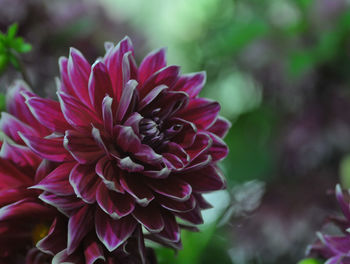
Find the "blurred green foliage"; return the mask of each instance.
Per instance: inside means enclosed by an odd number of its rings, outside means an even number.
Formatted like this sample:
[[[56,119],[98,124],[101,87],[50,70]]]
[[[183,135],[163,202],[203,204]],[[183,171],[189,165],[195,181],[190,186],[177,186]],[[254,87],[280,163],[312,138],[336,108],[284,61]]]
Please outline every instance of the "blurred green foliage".
[[[297,263],[300,264],[323,264],[324,262],[320,260],[308,258],[309,259],[305,259]]]
[[[18,28],[18,24],[15,23],[8,27],[7,33],[0,33],[0,74],[5,71],[10,62],[17,70],[21,71],[21,67],[19,59],[18,54],[22,53],[26,53],[31,51],[32,47],[30,44],[25,42],[22,37],[17,37]]]
[[[6,97],[5,95],[0,93],[0,112],[5,110],[6,108]]]

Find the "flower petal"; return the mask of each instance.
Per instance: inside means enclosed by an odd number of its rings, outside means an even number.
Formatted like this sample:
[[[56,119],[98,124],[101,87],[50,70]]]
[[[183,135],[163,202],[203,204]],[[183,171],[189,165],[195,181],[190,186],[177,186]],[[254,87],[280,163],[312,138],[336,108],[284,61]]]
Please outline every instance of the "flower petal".
[[[161,196],[157,197],[157,201],[159,202],[161,206],[168,210],[175,212],[188,212],[194,209],[196,205],[196,200],[191,194],[191,196],[187,201],[181,202],[170,199],[164,196]]]
[[[75,196],[77,195],[65,196],[58,196],[58,195],[47,192],[43,192],[39,197],[39,199],[46,203],[58,209],[60,212],[68,217],[72,215],[78,211],[81,207],[86,206],[86,204],[80,199]]]
[[[212,138],[213,143],[210,148],[208,152],[212,157],[214,162],[220,161],[221,160],[225,158],[228,154],[228,148],[224,141],[219,137],[214,134],[210,133],[210,137]]]
[[[134,94],[135,91],[138,84],[137,81],[133,80],[129,80],[126,84],[122,92],[122,93],[118,107],[116,113],[116,121],[118,122],[122,121],[126,113],[129,108],[133,98]]]
[[[162,231],[164,227],[164,223],[163,219],[159,206],[155,202],[151,203],[147,206],[146,207],[136,206],[135,209],[132,214],[137,221],[142,224],[145,228],[151,232],[158,232]]]
[[[206,73],[204,72],[200,72],[196,73],[188,74],[180,76],[173,88],[173,90],[178,91],[182,91],[186,92],[189,96],[191,98],[196,98],[199,93],[202,89],[206,81]]]
[[[135,220],[131,216],[127,216],[122,218],[118,220],[113,219],[100,210],[96,210],[95,217],[95,226],[97,235],[100,240],[106,247],[110,252],[114,251],[116,249],[129,238],[135,229],[137,224]]]
[[[153,74],[159,70],[165,67],[166,67],[166,56],[165,58],[166,53],[166,49],[162,47],[162,49],[157,50],[150,53],[144,58],[139,67],[139,79],[141,84],[142,84]]]
[[[183,213],[176,213],[176,215],[182,219],[195,225],[199,225],[204,223],[202,216],[201,211],[198,206],[189,212]]]
[[[105,262],[105,259],[103,249],[97,242],[92,239],[90,239],[86,244],[85,242],[85,247],[84,251],[85,261],[86,264],[91,264],[98,263],[98,261],[102,261]]]
[[[159,234],[165,241],[174,242],[179,242],[180,240],[180,230],[175,218],[172,214],[166,213],[163,214],[164,222],[164,228]]]
[[[213,133],[217,135],[219,137],[224,138],[226,135],[231,126],[231,122],[226,119],[223,117],[219,116],[213,125],[209,127],[208,131]]]
[[[66,225],[65,221],[59,220],[56,217],[55,219],[51,226],[47,235],[42,239],[37,242],[36,247],[42,251],[43,252],[47,254],[53,255],[56,254],[64,249],[65,249],[66,241],[67,238]]]
[[[191,186],[185,182],[174,175],[170,175],[168,178],[164,179],[156,179],[158,180],[149,179],[147,180],[147,184],[152,190],[169,198],[179,201],[185,201],[189,199],[191,194],[192,190]]]
[[[106,187],[110,190],[121,193],[124,193],[124,189],[121,186],[119,182],[119,175],[120,171],[107,156],[104,156],[97,162],[95,170],[97,175],[100,177]]]
[[[144,184],[140,181],[140,178],[134,175],[128,174],[129,175],[124,175],[120,177],[120,182],[122,186],[131,196],[135,198],[136,202],[142,206],[147,206],[154,198],[154,196],[150,189]]]

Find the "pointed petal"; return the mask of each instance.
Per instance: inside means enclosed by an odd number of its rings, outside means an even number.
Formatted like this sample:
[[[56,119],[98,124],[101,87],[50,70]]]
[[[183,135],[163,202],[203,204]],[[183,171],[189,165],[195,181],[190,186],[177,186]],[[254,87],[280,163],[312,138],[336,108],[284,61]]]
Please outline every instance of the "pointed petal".
[[[219,116],[215,122],[211,127],[209,127],[208,131],[213,133],[217,135],[218,137],[223,138],[225,137],[227,133],[231,126],[232,126],[230,121],[229,121],[223,117]]]
[[[130,237],[136,227],[137,223],[131,216],[127,216],[122,218],[118,220],[114,220],[110,217],[100,210],[96,210],[95,217],[95,226],[97,235],[100,240],[106,247],[110,252],[114,251],[116,249]]]
[[[212,157],[214,162],[220,161],[221,160],[225,158],[228,154],[228,148],[225,142],[219,137],[214,134],[211,133],[210,136],[212,139],[213,143],[208,152]]]
[[[89,239],[85,244],[84,254],[85,258],[85,263],[88,264],[94,264],[99,262],[97,261],[101,261],[105,262],[106,258],[105,260],[103,249],[94,239]]]
[[[153,89],[142,99],[138,105],[138,111],[140,111],[149,104],[157,98],[161,93],[163,91],[169,88],[165,85],[159,85]]]
[[[56,218],[55,219],[51,226],[47,235],[42,239],[37,242],[36,247],[43,252],[47,254],[53,255],[56,254],[64,249],[65,249],[66,242],[67,236],[66,227],[64,221],[61,221]]]
[[[9,161],[2,159],[0,159],[0,179],[1,177],[0,186],[0,190],[3,189],[15,188],[21,186],[28,186],[32,184],[33,183],[33,179],[28,175],[22,172],[14,165]]]
[[[192,211],[184,213],[176,213],[176,215],[182,219],[195,225],[199,225],[204,223],[201,212],[202,211],[198,208],[200,207],[195,207]]]
[[[165,67],[166,67],[166,50],[167,49],[164,48],[157,50],[150,53],[144,58],[139,67],[139,79],[141,84],[142,84],[153,74],[159,70]]]
[[[159,202],[161,206],[168,210],[175,212],[188,212],[194,209],[196,205],[196,200],[191,194],[191,196],[187,201],[181,202],[170,199],[164,196],[161,196],[157,197],[157,201]]]
[[[102,210],[107,214],[114,219],[119,219],[129,214],[133,211],[135,207],[135,203],[134,201],[129,195],[125,194],[120,194],[109,190],[103,185],[105,184],[100,184],[98,188],[97,189],[97,194],[96,198],[97,202]]]
[[[147,184],[150,188],[156,192],[169,198],[172,199],[179,201],[185,201],[189,199],[192,192],[192,189],[190,185],[177,177],[177,176],[172,175],[174,176],[170,176],[166,179],[156,179],[158,180],[149,179],[147,180]]]
[[[68,254],[72,254],[77,248],[83,239],[87,234],[93,227],[93,211],[88,207],[90,206],[83,206],[81,209],[69,218],[68,227],[68,233],[67,252]]]
[[[72,170],[69,176],[69,180],[75,192],[78,197],[83,199],[87,203],[93,204],[96,200],[96,191],[99,183],[101,182],[99,177],[96,175],[95,171],[94,166],[84,165],[77,164]]]
[[[195,159],[202,154],[207,152],[207,151],[213,144],[213,140],[210,136],[205,133],[198,133],[193,144],[185,151],[189,154],[191,161]]]
[[[137,221],[142,224],[145,228],[151,232],[158,232],[162,231],[164,227],[164,223],[163,219],[159,206],[155,202],[151,203],[146,207],[136,206],[136,207],[132,214]]]
[[[71,96],[76,97],[76,95],[68,75],[68,59],[65,57],[60,57],[59,60],[60,78],[61,76],[60,88],[63,92]]]
[[[75,254],[69,255],[66,248],[53,257],[52,262],[52,264],[69,264],[84,263],[84,261],[82,257],[78,254]]]
[[[201,98],[197,98],[191,100],[186,108],[177,113],[177,116],[186,120],[192,122],[200,129],[206,129],[213,125],[217,118],[218,114],[220,110],[220,105],[216,102],[206,99]]]
[[[86,203],[74,195],[68,196],[60,196],[47,192],[43,192],[38,198],[47,204],[48,204],[58,209],[60,212],[68,217],[76,213],[81,207],[86,206]]]
[[[124,175],[120,177],[120,182],[122,186],[131,196],[135,198],[136,202],[142,206],[147,206],[154,198],[154,196],[151,191],[139,178],[135,178],[135,175],[128,174],[130,175]]]
[[[163,216],[164,220],[164,224],[165,224],[164,228],[159,234],[165,241],[174,242],[179,242],[180,240],[180,230],[175,218],[172,214],[166,213],[164,213]]]
[[[49,139],[45,138],[41,138],[28,135],[24,135],[20,133],[19,134],[22,139],[31,150],[42,158],[57,162],[70,161],[72,160],[72,158],[68,151],[63,147],[63,138],[55,138]]]
[[[76,95],[87,105],[90,106],[90,101],[88,91],[88,80],[90,75],[91,69],[90,65],[84,57],[77,49],[71,48],[67,66],[69,78]]]
[[[117,109],[116,116],[116,121],[118,122],[122,121],[132,101],[134,94],[135,91],[138,84],[135,80],[129,80],[126,84],[122,92],[122,95]]]
[[[102,103],[102,115],[103,119],[104,127],[109,135],[112,135],[113,131],[113,117],[112,108],[113,100],[110,96],[106,95],[103,100]]]
[[[119,175],[120,171],[107,156],[104,156],[97,162],[95,170],[97,175],[100,177],[106,187],[110,190],[115,192],[124,193],[124,189],[121,186],[119,182]]]
[[[206,73],[204,72],[199,72],[197,73],[188,74],[180,76],[179,78],[175,85],[174,84],[173,90],[178,91],[182,91],[186,92],[189,96],[190,98],[194,98],[198,96],[199,93],[202,89],[206,81]]]
[[[197,130],[196,126],[192,123],[180,118],[172,118],[170,121],[170,125],[179,125],[182,127],[181,132],[172,138],[172,141],[177,143],[186,149],[191,146],[194,142],[196,137],[197,131]]]

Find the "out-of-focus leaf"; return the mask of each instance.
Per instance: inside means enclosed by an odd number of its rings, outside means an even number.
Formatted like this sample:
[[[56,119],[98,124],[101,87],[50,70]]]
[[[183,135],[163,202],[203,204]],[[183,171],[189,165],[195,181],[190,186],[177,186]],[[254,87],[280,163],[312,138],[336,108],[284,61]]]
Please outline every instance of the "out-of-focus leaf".
[[[311,258],[307,258],[309,259],[305,259],[297,263],[300,264],[323,264],[324,262],[320,260]]]
[[[294,0],[295,4],[299,6],[302,10],[306,10],[310,7],[311,7],[314,2],[314,0],[295,0],[295,2]]]
[[[313,55],[310,51],[298,51],[291,54],[289,60],[289,71],[291,75],[295,77],[299,76],[303,73],[312,68],[315,62]]]
[[[7,35],[8,39],[13,39],[16,35],[18,31],[18,25],[19,24],[15,23],[13,24],[8,28]]]
[[[11,44],[11,47],[17,51],[17,52],[21,53],[25,53],[30,51],[32,47],[31,46],[30,44],[24,42],[23,38],[19,37],[15,39],[14,39]]]
[[[18,60],[13,54],[9,54],[8,58],[11,64],[18,70],[20,70],[20,65]]]
[[[8,64],[8,57],[6,55],[2,54],[0,54],[0,74],[5,70]]]
[[[340,180],[343,188],[348,189],[350,188],[350,155],[347,155],[341,160],[340,165],[339,171],[340,175]]]
[[[6,106],[6,99],[5,95],[0,93],[0,112],[5,110]]]

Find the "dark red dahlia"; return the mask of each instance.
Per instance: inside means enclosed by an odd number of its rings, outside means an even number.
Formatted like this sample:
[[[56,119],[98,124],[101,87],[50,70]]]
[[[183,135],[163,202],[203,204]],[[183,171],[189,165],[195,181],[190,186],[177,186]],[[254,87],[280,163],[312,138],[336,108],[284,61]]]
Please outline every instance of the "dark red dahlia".
[[[230,127],[229,122],[218,116],[220,108],[219,103],[197,97],[205,82],[204,72],[185,75],[180,75],[178,66],[166,66],[165,53],[164,49],[150,53],[141,63],[139,67],[135,63],[131,41],[126,37],[118,45],[106,44],[106,55],[91,66],[79,51],[72,48],[69,57],[60,59],[61,80],[57,93],[59,102],[34,96],[27,96],[26,104],[39,123],[51,131],[51,136],[43,138],[29,132],[20,133],[21,137],[34,153],[45,159],[60,164],[35,187],[45,191],[39,198],[56,207],[69,218],[68,226],[67,255],[73,254],[83,241],[91,232],[96,233],[98,238],[110,252],[120,249],[120,246],[142,226],[147,230],[147,238],[178,249],[181,245],[180,238],[180,227],[187,227],[188,223],[195,225],[202,224],[201,210],[210,207],[201,194],[225,188],[225,181],[216,164],[227,155],[228,150],[222,138]]]
[[[38,199],[40,191],[27,188],[37,183],[49,172],[51,166],[48,161],[44,161],[27,147],[16,132],[29,133],[41,137],[48,135],[49,130],[36,121],[30,112],[28,112],[24,103],[24,99],[22,95],[32,95],[30,89],[24,84],[19,82],[8,92],[8,109],[9,113],[2,113],[0,121],[0,130],[3,131],[0,154],[0,264],[14,263],[43,264],[48,262],[52,257],[34,248],[36,243],[46,235],[49,227],[55,216],[56,210],[52,207],[48,206]]]
[[[336,197],[343,214],[346,218],[340,217],[330,217],[331,222],[338,226],[342,234],[334,235],[330,235],[319,232],[317,241],[308,248],[309,254],[314,255],[321,257],[326,260],[327,260],[326,264],[350,264],[350,235],[349,231],[350,225],[350,195],[349,191],[342,191],[340,185],[336,185]]]

